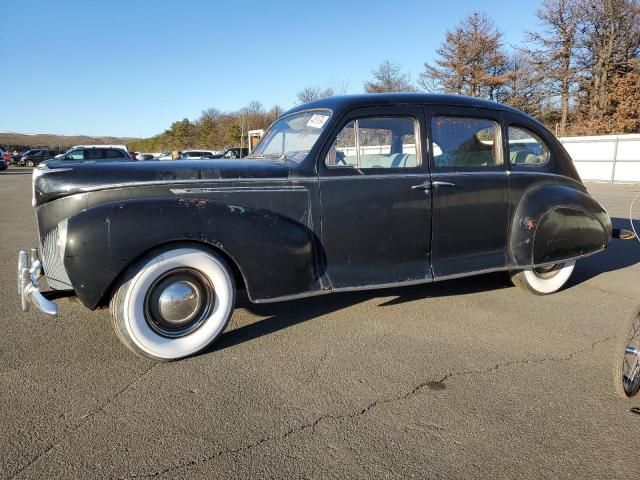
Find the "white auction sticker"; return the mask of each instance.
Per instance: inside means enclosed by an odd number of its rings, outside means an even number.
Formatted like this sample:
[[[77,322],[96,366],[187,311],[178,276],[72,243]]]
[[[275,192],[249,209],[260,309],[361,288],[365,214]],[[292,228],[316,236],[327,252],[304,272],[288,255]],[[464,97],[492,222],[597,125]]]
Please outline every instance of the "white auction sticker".
[[[329,117],[328,115],[316,114],[314,114],[310,119],[307,124],[307,126],[314,128],[322,128],[328,119]]]

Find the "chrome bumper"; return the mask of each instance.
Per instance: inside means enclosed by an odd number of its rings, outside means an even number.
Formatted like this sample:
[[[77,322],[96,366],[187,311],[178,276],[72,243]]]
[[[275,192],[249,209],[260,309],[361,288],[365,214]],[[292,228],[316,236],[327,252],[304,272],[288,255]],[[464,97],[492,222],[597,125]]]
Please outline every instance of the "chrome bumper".
[[[30,255],[24,250],[19,252],[18,262],[17,277],[18,290],[21,298],[21,305],[24,312],[28,311],[31,304],[47,315],[54,316],[58,314],[58,308],[57,304],[45,298],[39,290],[39,280],[43,275],[43,268],[36,249],[31,249]]]

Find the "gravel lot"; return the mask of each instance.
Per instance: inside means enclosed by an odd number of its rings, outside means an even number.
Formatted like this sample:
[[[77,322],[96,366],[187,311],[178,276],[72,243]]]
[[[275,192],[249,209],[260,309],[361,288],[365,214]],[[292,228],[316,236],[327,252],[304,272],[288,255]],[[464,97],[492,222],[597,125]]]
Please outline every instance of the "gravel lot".
[[[512,287],[503,273],[431,285],[353,294],[339,294],[286,303],[253,306],[244,301],[221,339],[210,352],[184,361],[158,365],[132,355],[115,339],[108,310],[90,312],[72,299],[62,300],[58,319],[20,312],[14,275],[18,249],[33,245],[36,226],[30,204],[30,171],[12,168],[0,174],[0,277],[4,287],[0,292],[0,478],[104,477],[233,478],[623,478],[640,469],[640,417],[628,411],[640,401],[626,402],[615,397],[611,379],[613,339],[640,298],[640,243],[615,241],[606,252],[578,262],[570,287],[553,296],[535,297]],[[640,185],[589,184],[589,189],[615,219],[616,226],[628,227],[628,208]]]

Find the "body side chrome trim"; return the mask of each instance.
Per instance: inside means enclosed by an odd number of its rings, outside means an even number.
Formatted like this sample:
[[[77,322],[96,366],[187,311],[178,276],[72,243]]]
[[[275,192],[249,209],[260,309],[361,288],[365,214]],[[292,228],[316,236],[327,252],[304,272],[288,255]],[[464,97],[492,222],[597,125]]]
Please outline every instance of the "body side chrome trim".
[[[171,192],[177,195],[188,194],[217,193],[242,192],[278,192],[301,191],[309,191],[307,187],[295,185],[290,186],[256,187],[211,187],[197,188],[175,189],[170,189]]]
[[[387,174],[363,175],[346,175],[324,176],[319,177],[319,181],[340,180],[367,179],[377,179],[400,178],[423,178],[431,176],[428,172],[421,172],[423,173],[403,174],[397,174],[391,173]]]

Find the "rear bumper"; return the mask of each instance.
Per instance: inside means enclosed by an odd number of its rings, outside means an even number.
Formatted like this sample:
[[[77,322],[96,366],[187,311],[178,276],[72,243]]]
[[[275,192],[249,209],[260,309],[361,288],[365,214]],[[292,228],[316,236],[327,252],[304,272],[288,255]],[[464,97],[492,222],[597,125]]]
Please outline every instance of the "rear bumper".
[[[17,279],[18,290],[21,300],[22,311],[27,312],[32,304],[39,310],[47,315],[54,316],[58,314],[58,308],[57,304],[45,298],[40,291],[40,278],[44,275],[42,264],[38,256],[36,249],[31,249],[30,255],[24,250],[19,252],[18,260]]]

